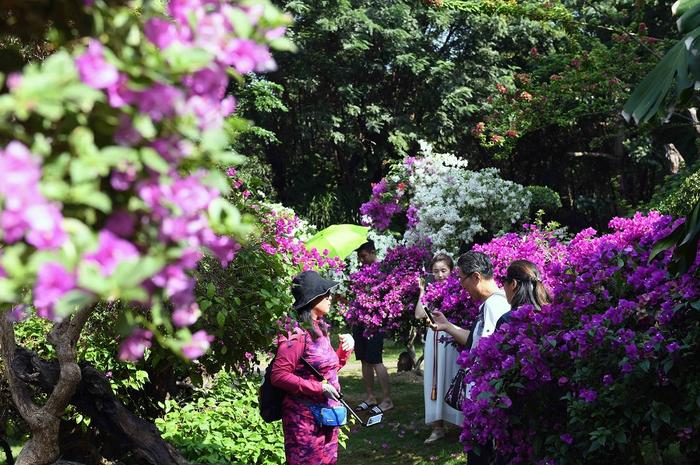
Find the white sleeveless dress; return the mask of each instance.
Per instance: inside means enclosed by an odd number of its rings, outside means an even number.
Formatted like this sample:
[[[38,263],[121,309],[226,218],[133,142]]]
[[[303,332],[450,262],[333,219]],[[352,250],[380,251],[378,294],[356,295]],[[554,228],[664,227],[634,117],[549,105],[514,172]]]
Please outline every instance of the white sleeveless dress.
[[[458,426],[462,426],[464,419],[462,412],[454,409],[445,403],[444,398],[451,382],[459,369],[457,361],[460,351],[452,344],[439,341],[441,337],[451,337],[446,333],[441,331],[436,334],[438,339],[437,346],[436,397],[435,401],[430,398],[433,386],[435,343],[436,332],[428,327],[425,341],[424,352],[424,387],[425,421],[427,425],[439,420],[443,420]]]

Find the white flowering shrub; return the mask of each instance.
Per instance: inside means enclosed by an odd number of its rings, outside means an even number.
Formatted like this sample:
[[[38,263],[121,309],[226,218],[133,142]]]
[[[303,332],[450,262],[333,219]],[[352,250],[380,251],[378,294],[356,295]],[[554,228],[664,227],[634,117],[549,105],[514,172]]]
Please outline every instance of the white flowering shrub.
[[[501,178],[497,169],[489,168],[478,171],[467,170],[467,162],[451,154],[434,153],[429,143],[422,142],[420,156],[407,158],[391,167],[389,175],[374,187],[372,199],[361,207],[365,223],[381,230],[390,227],[395,215],[400,213],[406,215],[407,223],[404,239],[408,246],[429,239],[435,251],[442,250],[452,253],[458,252],[461,243],[470,243],[477,234],[485,232],[495,235],[511,229],[515,223],[527,219],[531,195],[524,186]]]

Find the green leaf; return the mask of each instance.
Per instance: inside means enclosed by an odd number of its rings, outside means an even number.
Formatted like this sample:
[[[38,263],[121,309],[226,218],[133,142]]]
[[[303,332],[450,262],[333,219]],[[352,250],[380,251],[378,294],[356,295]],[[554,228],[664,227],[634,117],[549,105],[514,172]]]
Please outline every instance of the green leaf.
[[[121,262],[117,267],[111,277],[117,284],[121,288],[131,288],[140,286],[144,281],[162,270],[165,265],[165,259],[158,257],[147,256],[136,260],[130,260]]]
[[[96,263],[84,261],[80,263],[78,270],[78,285],[82,288],[102,297],[106,297],[111,292],[111,282],[101,274],[99,267]]]
[[[216,294],[216,288],[214,284],[212,283],[208,283],[206,289],[206,294],[208,298],[213,298]]]
[[[219,311],[216,317],[217,323],[222,329],[225,325],[226,319],[226,316],[224,312],[223,311]]]
[[[284,37],[280,37],[272,40],[269,44],[271,48],[278,51],[295,52],[298,50],[296,46],[293,41],[288,38]]]
[[[147,147],[143,147],[140,151],[142,162],[147,166],[157,172],[162,173],[167,173],[169,169],[169,165],[167,161],[163,158],[153,149],[148,147]]]
[[[678,0],[672,5],[671,9],[674,16],[683,15],[689,10],[693,8],[697,5],[700,4],[700,0]]]
[[[72,203],[76,203],[93,207],[105,213],[110,213],[112,210],[112,204],[111,199],[107,194],[100,191],[98,183],[84,183],[75,186],[71,189],[67,200]]]
[[[191,48],[175,43],[162,52],[165,59],[175,73],[192,73],[205,67],[212,61],[212,54],[201,48]]]
[[[138,151],[130,147],[116,146],[109,146],[104,148],[100,152],[100,156],[107,161],[110,166],[118,166],[124,162],[135,164],[139,164],[139,156]]]
[[[203,177],[202,182],[206,185],[214,188],[218,190],[222,195],[226,195],[231,189],[231,184],[229,178],[225,174],[220,171],[216,170],[212,170]]]
[[[700,26],[700,1],[698,4],[693,7],[685,12],[677,21],[677,25],[678,29],[681,33],[687,33]]]
[[[620,443],[621,444],[626,444],[627,442],[627,437],[624,431],[618,431],[615,435],[614,437],[616,442]]]
[[[651,119],[658,111],[669,92],[675,77],[678,81],[676,86],[681,90],[685,88],[690,80],[688,73],[688,52],[684,41],[679,41],[675,46],[671,48],[657,65],[637,86],[625,104],[622,115],[628,121],[632,118],[638,125]],[[697,28],[689,37],[696,37],[700,32]]]
[[[11,303],[17,303],[17,294],[16,292],[17,286],[11,279],[5,278],[0,280],[0,302]],[[4,317],[1,314],[0,317]]]
[[[87,161],[80,159],[75,159],[71,162],[70,169],[70,173],[71,179],[74,184],[80,184],[95,178],[95,173],[93,167],[89,165]]]
[[[246,157],[232,150],[225,150],[212,153],[211,157],[214,162],[221,165],[225,166],[238,165],[242,164],[246,159]]]
[[[237,36],[241,38],[249,38],[253,30],[250,19],[241,9],[237,8],[228,9],[228,17],[232,24]]]
[[[135,129],[140,133],[143,138],[149,139],[153,138],[157,134],[157,130],[153,122],[149,116],[141,113],[137,113],[133,118],[132,123]]]
[[[648,263],[651,263],[658,255],[667,250],[675,246],[679,240],[683,237],[684,231],[684,225],[681,224],[674,229],[670,234],[663,238],[658,240],[654,245],[649,256]]]
[[[202,136],[201,144],[201,148],[206,151],[213,152],[217,152],[222,150],[229,145],[230,141],[225,130],[221,129],[211,129],[204,132]]]
[[[81,290],[71,290],[60,298],[54,307],[54,311],[57,316],[66,317],[82,308],[92,304],[95,300],[94,294],[93,295]]]

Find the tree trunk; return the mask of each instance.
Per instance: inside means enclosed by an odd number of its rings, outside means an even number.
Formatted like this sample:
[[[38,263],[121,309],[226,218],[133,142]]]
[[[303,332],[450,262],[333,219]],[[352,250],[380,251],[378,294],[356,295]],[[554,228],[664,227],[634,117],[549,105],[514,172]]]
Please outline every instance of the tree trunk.
[[[6,458],[6,465],[14,465],[14,459],[12,453],[11,447],[10,446],[4,438],[0,437],[0,446],[3,450]]]
[[[58,439],[60,420],[80,380],[80,369],[77,364],[75,347],[83,327],[92,310],[92,307],[86,307],[62,321],[54,324],[47,338],[56,351],[59,367],[58,378],[52,389],[47,392],[48,398],[43,406],[35,404],[27,384],[17,376],[13,368],[15,360],[16,344],[13,323],[7,320],[4,314],[0,315],[0,338],[2,357],[5,362],[5,373],[13,400],[20,414],[27,423],[32,433],[31,437],[25,445],[16,460],[15,465],[48,465],[54,463],[59,457],[59,446]]]
[[[173,447],[162,439],[155,425],[134,415],[115,396],[108,381],[103,374],[90,365],[80,363],[81,378],[76,390],[70,401],[82,415],[91,418],[91,424],[97,428],[103,436],[109,438],[109,450],[104,451],[107,458],[116,459],[126,451],[130,451],[139,462],[155,465],[188,465],[188,461]],[[20,379],[39,388],[48,394],[60,380],[60,364],[55,361],[46,361],[27,349],[18,347],[11,367]]]

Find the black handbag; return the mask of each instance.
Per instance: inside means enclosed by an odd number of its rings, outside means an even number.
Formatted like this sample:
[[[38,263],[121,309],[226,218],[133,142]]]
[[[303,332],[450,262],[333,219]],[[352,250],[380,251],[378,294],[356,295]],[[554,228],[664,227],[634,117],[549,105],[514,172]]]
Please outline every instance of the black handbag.
[[[457,410],[461,411],[464,401],[468,399],[467,393],[468,391],[468,384],[466,380],[466,371],[464,368],[460,368],[453,379],[445,395],[445,403]]]

